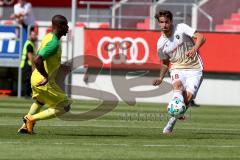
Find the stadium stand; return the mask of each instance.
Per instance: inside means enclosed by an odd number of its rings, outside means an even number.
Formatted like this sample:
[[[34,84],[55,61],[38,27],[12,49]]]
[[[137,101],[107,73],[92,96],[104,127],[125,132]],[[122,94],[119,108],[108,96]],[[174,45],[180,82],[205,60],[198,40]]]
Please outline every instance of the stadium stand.
[[[176,23],[184,22],[190,25],[191,25],[191,20],[192,4],[196,4],[200,2],[202,0],[180,0],[182,1],[176,0],[164,0],[166,1],[161,1],[161,3],[158,2],[153,5],[156,5],[156,11],[162,9],[166,9],[171,10],[174,15],[174,16]],[[150,20],[149,10],[147,13],[147,19],[146,17],[143,21],[139,21],[136,26],[136,28],[141,29],[150,29],[150,24],[151,18]],[[155,27],[156,29],[156,26]]]
[[[240,12],[236,12],[238,13],[232,13],[231,17],[228,19],[224,19],[224,23],[219,25],[216,25],[215,30],[217,31],[221,31],[236,32],[240,32]]]
[[[217,31],[227,31],[236,32],[236,28],[232,26],[232,23],[237,23],[235,22],[230,22],[232,21],[231,19],[236,19],[235,14],[238,14],[238,11],[240,7],[240,1],[238,0],[228,0],[226,5],[226,0],[218,0],[216,4],[216,0],[208,0],[205,4],[200,7],[205,11],[211,16],[213,21],[212,20],[213,29],[215,29]],[[198,17],[198,23],[197,25],[199,30],[205,31],[209,31],[209,26],[208,28],[209,22],[209,20],[201,14],[199,14]],[[225,23],[224,21],[225,19]]]
[[[150,18],[146,18],[143,23],[141,22],[137,23],[137,29],[149,29],[150,23]]]
[[[83,27],[83,28],[87,26],[82,22],[76,22],[76,27]]]

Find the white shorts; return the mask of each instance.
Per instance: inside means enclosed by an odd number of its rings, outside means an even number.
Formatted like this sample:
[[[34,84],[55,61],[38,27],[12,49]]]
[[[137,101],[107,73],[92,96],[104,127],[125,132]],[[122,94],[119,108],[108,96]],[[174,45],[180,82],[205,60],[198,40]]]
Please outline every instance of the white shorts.
[[[174,69],[176,70],[172,70],[170,76],[171,76],[172,84],[176,83],[175,82],[180,80],[182,82],[184,89],[188,92],[192,93],[193,97],[194,98],[195,98],[202,81],[202,71],[185,70],[178,70]]]

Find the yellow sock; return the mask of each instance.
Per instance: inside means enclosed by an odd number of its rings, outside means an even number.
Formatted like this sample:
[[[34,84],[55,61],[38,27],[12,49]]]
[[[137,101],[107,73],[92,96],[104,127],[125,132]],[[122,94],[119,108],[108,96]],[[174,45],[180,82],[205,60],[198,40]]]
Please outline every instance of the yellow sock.
[[[29,111],[28,114],[28,115],[32,115],[38,113],[40,110],[42,106],[43,105],[38,104],[40,103],[34,102],[31,106]]]
[[[56,115],[58,112],[59,111],[53,108],[49,108],[43,111],[38,113],[31,116],[34,121],[42,120],[49,119],[56,117]]]

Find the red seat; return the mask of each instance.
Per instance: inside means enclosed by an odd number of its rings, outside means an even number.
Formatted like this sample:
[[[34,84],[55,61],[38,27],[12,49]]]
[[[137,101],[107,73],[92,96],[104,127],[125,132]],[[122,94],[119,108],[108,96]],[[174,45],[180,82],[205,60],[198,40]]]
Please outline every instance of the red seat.
[[[139,29],[149,29],[150,23],[150,18],[146,18],[145,17],[144,22],[140,22],[138,23],[137,24],[136,28]]]
[[[236,19],[240,20],[240,13],[234,13],[231,15],[231,19]]]
[[[76,27],[80,27],[85,28],[87,26],[82,22],[76,22]]]
[[[99,25],[99,28],[109,28],[109,24],[105,23],[103,23]]]
[[[240,25],[240,20],[239,20],[225,19],[224,22],[225,25]]]
[[[218,31],[236,32],[239,32],[240,30],[240,12],[236,13],[233,13],[229,19],[225,19],[223,24],[217,25],[216,24],[215,30]]]

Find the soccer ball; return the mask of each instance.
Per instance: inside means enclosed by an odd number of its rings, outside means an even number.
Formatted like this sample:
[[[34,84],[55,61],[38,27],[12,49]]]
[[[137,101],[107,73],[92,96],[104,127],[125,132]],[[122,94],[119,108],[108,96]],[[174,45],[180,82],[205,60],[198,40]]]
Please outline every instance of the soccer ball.
[[[186,105],[185,104],[182,100],[178,98],[175,98],[169,102],[167,109],[168,113],[173,117],[179,118],[183,116],[187,109]]]

